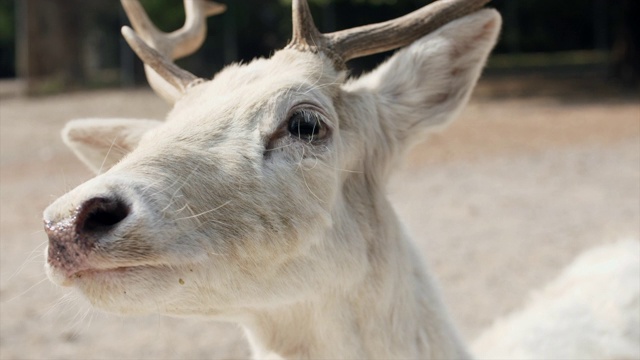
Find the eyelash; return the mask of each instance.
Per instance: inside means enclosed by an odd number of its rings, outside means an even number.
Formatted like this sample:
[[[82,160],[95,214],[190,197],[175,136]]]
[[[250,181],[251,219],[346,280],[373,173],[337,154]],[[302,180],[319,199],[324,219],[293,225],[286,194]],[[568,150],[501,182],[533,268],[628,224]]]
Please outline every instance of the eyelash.
[[[314,111],[304,108],[293,111],[287,120],[287,130],[291,136],[296,137],[299,139],[311,142],[321,140],[327,137],[328,133],[328,127],[323,121],[321,115]]]
[[[306,144],[315,145],[321,144],[331,136],[331,128],[325,123],[324,116],[319,110],[314,109],[313,105],[308,104],[305,106],[298,105],[289,113],[285,121],[276,132],[272,134],[265,147],[264,156],[269,156],[270,152],[277,149],[283,148],[288,146],[281,142],[285,139],[291,139],[288,141],[302,142]]]

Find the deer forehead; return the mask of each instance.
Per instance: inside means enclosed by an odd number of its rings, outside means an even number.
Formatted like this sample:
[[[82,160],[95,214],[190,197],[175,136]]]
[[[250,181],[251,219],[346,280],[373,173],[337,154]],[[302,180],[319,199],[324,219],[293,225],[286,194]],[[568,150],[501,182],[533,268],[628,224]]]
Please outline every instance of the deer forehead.
[[[258,59],[246,64],[234,64],[226,67],[211,80],[193,87],[176,103],[167,120],[168,127],[174,131],[184,126],[194,130],[213,131],[223,128],[233,132],[250,132],[258,130],[264,135],[275,130],[292,106],[303,102],[313,103],[326,111],[330,121],[337,121],[333,104],[334,100],[340,94],[340,86],[344,80],[344,73],[334,70],[327,57],[293,50],[281,50],[268,59]]]

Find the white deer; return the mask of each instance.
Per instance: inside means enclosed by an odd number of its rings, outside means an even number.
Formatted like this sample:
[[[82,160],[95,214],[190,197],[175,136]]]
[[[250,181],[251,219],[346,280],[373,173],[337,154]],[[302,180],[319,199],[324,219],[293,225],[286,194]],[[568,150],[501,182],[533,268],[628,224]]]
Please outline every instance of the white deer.
[[[64,132],[65,141],[87,165],[100,174],[52,203],[44,212],[45,228],[49,237],[46,270],[53,283],[77,288],[95,307],[120,314],[157,313],[178,316],[196,315],[239,323],[245,327],[255,358],[361,358],[462,359],[471,357],[448,316],[440,296],[387,199],[384,188],[391,170],[405,151],[425,133],[452,120],[467,101],[499,32],[501,20],[497,11],[480,8],[489,0],[441,0],[392,21],[322,35],[315,27],[305,0],[293,1],[293,38],[287,47],[266,59],[228,66],[209,81],[197,78],[171,62],[196,50],[204,38],[204,18],[224,10],[221,5],[185,0],[187,18],[186,27],[168,35],[156,30],[136,0],[122,0],[136,32],[125,26],[122,34],[145,63],[150,85],[174,106],[165,122],[150,120],[80,120],[69,123]],[[353,58],[405,46],[377,69],[357,79],[348,79],[345,62]]]

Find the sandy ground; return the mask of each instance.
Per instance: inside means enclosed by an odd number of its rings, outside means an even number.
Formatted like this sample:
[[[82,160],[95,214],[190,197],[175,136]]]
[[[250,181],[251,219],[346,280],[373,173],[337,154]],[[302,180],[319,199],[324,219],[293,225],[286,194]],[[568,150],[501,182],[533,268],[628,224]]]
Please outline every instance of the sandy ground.
[[[389,186],[389,194],[437,278],[464,337],[471,340],[495,319],[519,307],[533,290],[548,282],[583,249],[627,237],[640,238],[640,107],[637,98],[622,98],[613,95],[572,98],[553,92],[524,97],[500,96],[527,91],[525,87],[484,80],[458,122],[414,149]],[[58,133],[68,119],[86,117],[139,117],[162,118],[169,108],[150,92],[109,90],[31,99],[4,97],[0,105],[0,359],[157,359],[242,358],[249,355],[241,331],[233,325],[195,319],[177,319],[161,317],[124,318],[95,312],[74,294],[50,284],[43,273],[43,251],[46,239],[39,217],[49,202],[92,176],[62,144]]]

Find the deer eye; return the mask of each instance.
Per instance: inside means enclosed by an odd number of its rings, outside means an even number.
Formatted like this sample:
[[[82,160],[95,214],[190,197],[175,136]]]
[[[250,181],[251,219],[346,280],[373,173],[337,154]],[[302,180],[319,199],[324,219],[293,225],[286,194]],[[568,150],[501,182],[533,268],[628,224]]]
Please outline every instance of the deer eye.
[[[291,135],[300,139],[309,141],[320,140],[324,139],[328,133],[327,127],[323,122],[320,115],[312,111],[304,109],[297,110],[289,117],[287,127],[288,130]]]

